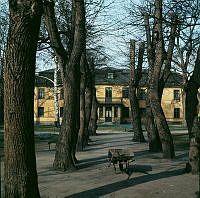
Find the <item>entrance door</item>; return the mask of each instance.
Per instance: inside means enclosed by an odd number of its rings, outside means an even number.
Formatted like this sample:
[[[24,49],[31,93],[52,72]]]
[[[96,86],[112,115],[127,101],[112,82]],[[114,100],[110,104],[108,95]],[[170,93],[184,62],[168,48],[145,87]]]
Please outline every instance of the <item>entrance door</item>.
[[[105,112],[105,122],[112,122],[112,107],[106,107]]]

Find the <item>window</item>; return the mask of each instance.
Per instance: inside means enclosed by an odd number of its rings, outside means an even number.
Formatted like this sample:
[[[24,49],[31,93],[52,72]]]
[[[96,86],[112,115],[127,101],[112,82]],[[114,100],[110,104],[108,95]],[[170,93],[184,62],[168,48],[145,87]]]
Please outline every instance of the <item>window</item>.
[[[103,107],[101,105],[99,108],[99,118],[102,118],[103,116]]]
[[[38,91],[38,99],[44,99],[44,95],[45,91],[44,93],[44,88],[39,88]]]
[[[118,116],[118,106],[114,106],[114,117],[117,118]]]
[[[129,98],[129,88],[122,88],[122,98]]]
[[[174,90],[174,100],[180,100],[180,90]]]
[[[144,89],[139,89],[137,94],[138,98],[138,99],[143,100],[147,99],[146,98],[146,93]]]
[[[38,107],[38,117],[44,117],[44,107]]]
[[[114,77],[113,73],[108,73],[108,79],[113,79]]]
[[[122,110],[122,117],[125,118],[129,118],[129,107],[123,107]]]
[[[106,89],[105,87],[105,92],[106,98],[112,98],[112,87],[107,87]]]
[[[60,109],[59,116],[62,117],[63,117],[63,107],[60,107]]]
[[[180,118],[180,108],[174,108],[174,118]]]
[[[60,99],[63,100],[64,98],[64,89],[62,89],[64,88],[60,89]]]

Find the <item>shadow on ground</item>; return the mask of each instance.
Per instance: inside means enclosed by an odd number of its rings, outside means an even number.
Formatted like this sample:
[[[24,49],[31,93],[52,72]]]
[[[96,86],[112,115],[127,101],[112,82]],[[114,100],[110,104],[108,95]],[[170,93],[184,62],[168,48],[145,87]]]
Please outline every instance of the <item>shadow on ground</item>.
[[[158,180],[164,178],[170,177],[177,176],[184,174],[184,169],[177,169],[179,170],[166,171],[158,173],[152,174],[148,174],[125,180],[102,186],[89,190],[78,193],[68,196],[64,197],[67,198],[98,198],[107,194],[113,193],[113,192],[117,191],[137,185],[148,182]]]

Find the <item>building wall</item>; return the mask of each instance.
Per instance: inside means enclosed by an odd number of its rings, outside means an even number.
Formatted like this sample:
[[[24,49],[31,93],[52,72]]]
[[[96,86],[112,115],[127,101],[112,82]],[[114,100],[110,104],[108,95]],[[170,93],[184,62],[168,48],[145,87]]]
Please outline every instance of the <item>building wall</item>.
[[[180,88],[176,88],[177,87],[173,88],[165,88],[163,92],[162,100],[161,102],[163,110],[165,114],[165,116],[168,122],[169,121],[178,122],[183,121],[184,117],[183,110],[183,100],[182,89]],[[174,110],[175,108],[179,108],[180,110],[180,118],[174,118]],[[180,99],[174,99],[174,92],[175,90],[179,90],[180,94]]]
[[[128,118],[123,118],[122,115],[122,111],[123,107],[130,107],[130,105],[129,99],[125,98],[122,98],[122,88],[124,88],[128,86],[110,85],[96,85],[96,93],[97,99],[100,105],[104,107],[103,112],[104,116],[100,118],[99,119],[100,123],[105,121],[105,109],[106,105],[105,100],[105,88],[108,87],[112,87],[112,102],[110,105],[112,108],[112,122],[130,122],[130,117]],[[182,89],[177,87],[178,88],[174,87],[175,88],[165,88],[163,92],[162,101],[162,105],[167,121],[180,122],[184,120],[184,104],[182,92]],[[38,99],[38,87],[35,87],[34,106],[34,118],[35,122],[48,123],[53,123],[55,120],[54,106],[53,87],[39,87],[44,89],[45,91],[45,97],[42,99]],[[38,117],[38,107],[44,107],[44,116],[42,117]],[[174,109],[180,109],[180,118],[174,118]],[[179,90],[180,94],[180,98],[179,100],[175,99],[174,98],[174,90]],[[63,100],[60,99],[60,92],[61,88],[59,88],[58,91],[59,107],[63,107]],[[146,105],[145,100],[139,100],[139,107],[145,109]],[[118,106],[118,118],[114,117],[114,106]],[[130,108],[129,109],[129,115],[131,115],[130,112]],[[144,89],[146,88],[141,88]],[[99,114],[99,109],[98,112]]]
[[[52,87],[35,87],[34,94],[34,119],[35,123],[45,123],[49,124],[50,123],[54,123],[55,119],[55,115],[54,100],[54,91],[53,93],[54,88]],[[39,88],[43,88],[44,90],[44,98],[42,99],[38,99],[38,92]],[[63,107],[63,100],[60,100],[60,92],[61,88],[58,88],[58,101],[59,107]],[[38,107],[44,107],[44,116],[40,117],[38,117]]]

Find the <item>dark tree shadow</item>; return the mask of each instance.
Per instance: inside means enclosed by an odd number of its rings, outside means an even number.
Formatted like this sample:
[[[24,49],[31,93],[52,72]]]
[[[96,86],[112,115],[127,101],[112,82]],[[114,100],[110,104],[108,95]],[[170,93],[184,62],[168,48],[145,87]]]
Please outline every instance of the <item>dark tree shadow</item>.
[[[128,179],[110,184],[99,187],[89,190],[78,193],[64,197],[67,198],[98,198],[101,196],[112,193],[119,190],[124,189],[135,186],[140,184],[145,183],[152,181],[158,180],[164,178],[170,177],[177,176],[184,174],[184,169],[177,169],[179,170],[166,171],[158,173],[152,174],[148,174],[129,179],[128,181]]]

